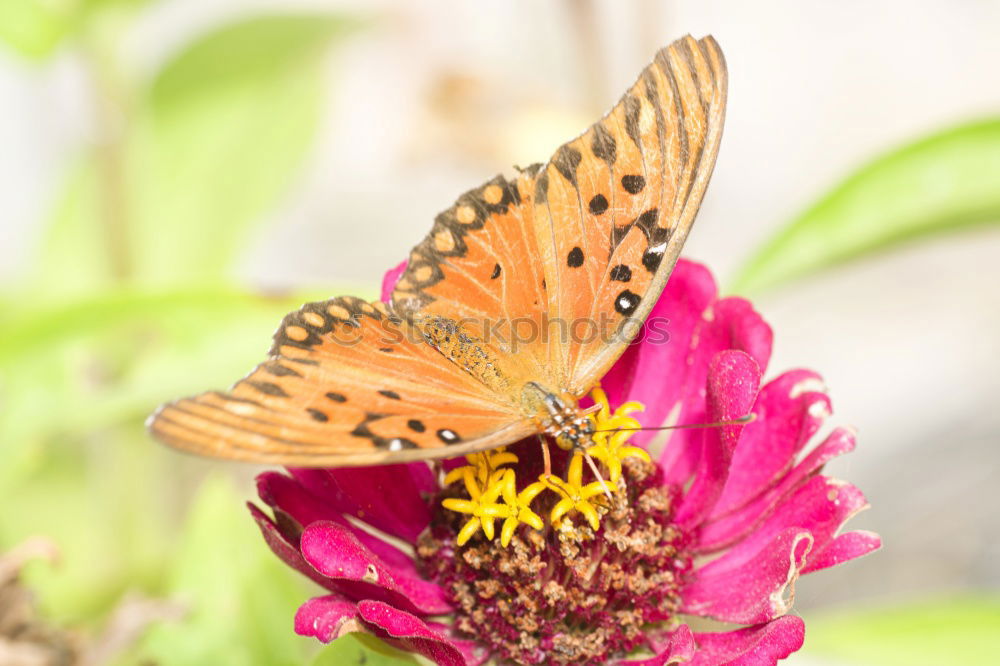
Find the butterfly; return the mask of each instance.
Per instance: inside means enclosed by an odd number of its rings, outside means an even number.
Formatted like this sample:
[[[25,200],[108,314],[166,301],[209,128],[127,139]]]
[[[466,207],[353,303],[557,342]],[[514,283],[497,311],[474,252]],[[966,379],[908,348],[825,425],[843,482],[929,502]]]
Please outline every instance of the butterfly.
[[[727,72],[721,49],[711,36],[697,40],[687,36],[662,49],[611,111],[576,138],[558,148],[548,162],[521,169],[510,178],[500,175],[465,193],[436,218],[429,234],[414,248],[388,302],[372,302],[348,296],[306,304],[281,321],[267,359],[226,392],[211,391],[162,405],[147,422],[153,436],[176,448],[207,456],[291,466],[334,467],[391,463],[449,457],[487,450],[542,432],[577,444],[587,438],[586,419],[579,402],[621,355],[637,330],[624,324],[644,321],[663,289],[694,220],[716,160],[726,107]],[[589,334],[598,327],[616,334]]]

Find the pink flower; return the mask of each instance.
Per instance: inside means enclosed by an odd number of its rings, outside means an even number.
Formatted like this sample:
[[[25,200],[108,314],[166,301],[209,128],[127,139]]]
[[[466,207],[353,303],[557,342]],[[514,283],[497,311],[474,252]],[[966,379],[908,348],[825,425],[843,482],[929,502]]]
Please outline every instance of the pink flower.
[[[323,586],[328,593],[303,603],[295,619],[295,631],[328,642],[347,632],[364,631],[443,665],[479,664],[489,658],[527,663],[712,664],[773,664],[802,646],[805,623],[790,612],[797,577],[867,554],[880,546],[878,535],[861,531],[839,533],[844,522],[868,505],[853,485],[821,475],[824,463],[854,447],[854,433],[838,428],[807,451],[806,446],[831,411],[818,374],[792,369],[759,386],[771,352],[772,331],[745,299],[718,299],[715,282],[704,266],[681,260],[650,317],[669,320],[670,341],[656,340],[649,328],[601,382],[614,405],[637,400],[647,407],[638,418],[645,425],[712,422],[756,414],[749,425],[639,433],[629,443],[645,445],[657,464],[626,462],[627,501],[606,512],[598,532],[568,544],[553,531],[533,532],[523,525],[508,549],[478,534],[462,547],[455,542],[463,518],[442,508],[441,499],[455,493],[439,486],[438,477],[426,463],[365,468],[266,472],[258,477],[259,496],[273,510],[273,518],[250,506],[268,544],[285,562]],[[518,478],[532,481],[541,471],[537,441],[512,444]],[[686,622],[691,617],[710,618],[742,628],[713,632],[693,631]],[[554,449],[553,469],[566,464],[566,454]],[[655,656],[628,658],[639,650]]]

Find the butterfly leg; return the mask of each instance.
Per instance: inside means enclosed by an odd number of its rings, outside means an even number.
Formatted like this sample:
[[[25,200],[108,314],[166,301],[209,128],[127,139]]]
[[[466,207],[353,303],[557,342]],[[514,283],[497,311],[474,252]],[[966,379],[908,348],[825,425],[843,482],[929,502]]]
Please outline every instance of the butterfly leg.
[[[547,478],[552,476],[551,468],[551,462],[550,453],[546,442],[542,435],[537,435],[541,446],[544,465],[544,477]]]
[[[607,483],[603,478],[593,459],[589,454],[585,448],[581,446],[580,449],[582,451],[583,455],[591,470],[602,486],[609,501],[613,502],[613,500],[610,489]]]

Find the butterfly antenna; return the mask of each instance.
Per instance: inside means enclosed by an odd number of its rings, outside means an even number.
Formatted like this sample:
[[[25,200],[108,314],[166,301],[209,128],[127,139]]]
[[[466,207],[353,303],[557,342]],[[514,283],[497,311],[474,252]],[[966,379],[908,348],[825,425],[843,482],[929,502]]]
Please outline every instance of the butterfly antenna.
[[[655,431],[681,429],[696,429],[720,427],[738,425],[744,425],[754,421],[756,416],[753,412],[737,419],[717,421],[709,423],[676,425],[652,427],[623,427],[606,430],[599,430],[595,432],[646,431]]]

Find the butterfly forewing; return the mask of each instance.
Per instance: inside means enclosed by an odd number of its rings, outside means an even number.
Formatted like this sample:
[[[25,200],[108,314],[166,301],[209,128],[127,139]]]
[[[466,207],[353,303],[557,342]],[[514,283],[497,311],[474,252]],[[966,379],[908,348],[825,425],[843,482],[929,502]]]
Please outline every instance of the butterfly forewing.
[[[578,396],[587,391],[619,357],[660,294],[677,259],[698,208],[715,161],[725,110],[726,70],[718,45],[709,37],[698,41],[688,37],[661,51],[614,108],[580,137],[561,147],[539,175],[534,205],[536,223],[549,291],[548,300],[551,319],[563,322],[569,332],[558,349],[565,359],[560,387]]]

